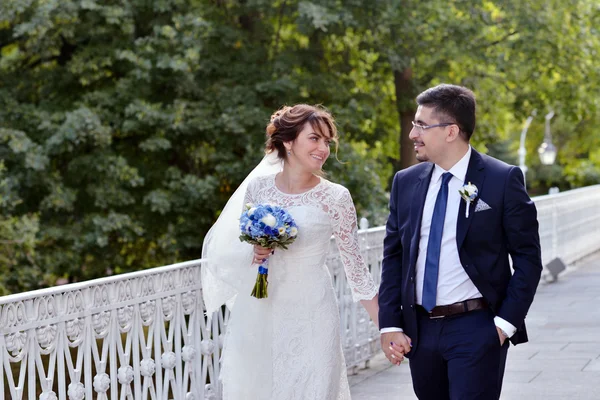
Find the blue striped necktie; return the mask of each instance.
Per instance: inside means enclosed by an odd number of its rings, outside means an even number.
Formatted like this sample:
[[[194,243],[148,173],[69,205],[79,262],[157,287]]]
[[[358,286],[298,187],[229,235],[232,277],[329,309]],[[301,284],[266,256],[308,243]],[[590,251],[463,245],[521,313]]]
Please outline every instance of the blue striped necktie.
[[[448,183],[452,177],[451,173],[447,172],[442,175],[442,182],[436,199],[430,227],[425,267],[422,301],[422,305],[429,313],[436,305],[437,288],[441,245],[448,197]]]

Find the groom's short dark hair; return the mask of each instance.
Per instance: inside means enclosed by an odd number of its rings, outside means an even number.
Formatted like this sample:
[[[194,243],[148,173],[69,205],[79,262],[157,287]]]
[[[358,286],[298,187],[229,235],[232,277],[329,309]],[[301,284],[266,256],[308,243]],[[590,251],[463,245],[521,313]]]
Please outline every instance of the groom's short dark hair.
[[[440,84],[440,85],[430,88],[418,95],[416,100],[418,105],[433,108],[436,115],[441,122],[452,122],[457,124],[464,139],[469,141],[475,129],[476,118],[475,114],[476,110],[476,104],[474,92],[465,87],[447,84]],[[451,119],[449,120],[442,120],[445,118]]]

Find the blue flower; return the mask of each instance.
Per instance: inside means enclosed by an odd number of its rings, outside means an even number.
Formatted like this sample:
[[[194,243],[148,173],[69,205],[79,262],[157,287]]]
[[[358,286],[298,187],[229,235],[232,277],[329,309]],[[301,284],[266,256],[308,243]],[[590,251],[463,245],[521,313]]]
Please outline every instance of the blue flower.
[[[250,208],[246,207],[240,218],[240,230],[243,235],[247,235],[245,240],[251,241],[259,238],[267,240],[267,244],[272,243],[280,243],[284,247],[292,243],[295,238],[295,233],[297,233],[297,226],[291,215],[283,208],[278,206],[273,206],[268,204],[254,206]]]

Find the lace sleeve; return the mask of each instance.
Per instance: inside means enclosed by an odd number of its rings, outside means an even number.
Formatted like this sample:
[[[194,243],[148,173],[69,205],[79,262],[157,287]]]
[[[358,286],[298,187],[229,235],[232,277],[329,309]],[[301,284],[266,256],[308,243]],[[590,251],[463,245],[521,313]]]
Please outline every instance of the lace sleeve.
[[[248,186],[245,192],[245,194],[241,212],[245,211],[245,205],[249,203],[256,205],[255,197],[256,199],[255,193],[257,184],[257,179],[254,179],[248,183]]]
[[[356,211],[349,191],[342,187],[334,197],[334,200],[329,212],[332,223],[333,232],[345,271],[348,283],[351,289],[352,295],[354,301],[365,300],[370,300],[376,295],[378,290],[366,265],[360,251],[358,239]]]

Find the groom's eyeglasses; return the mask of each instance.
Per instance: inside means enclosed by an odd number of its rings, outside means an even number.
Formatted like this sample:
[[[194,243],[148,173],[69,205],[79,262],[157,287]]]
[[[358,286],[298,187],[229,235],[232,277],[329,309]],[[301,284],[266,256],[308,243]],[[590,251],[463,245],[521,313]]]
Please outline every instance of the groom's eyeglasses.
[[[412,124],[414,128],[417,131],[419,135],[421,135],[427,130],[438,127],[443,127],[451,125],[455,125],[455,123],[442,123],[431,125],[423,125],[419,124],[414,121],[411,121]]]

